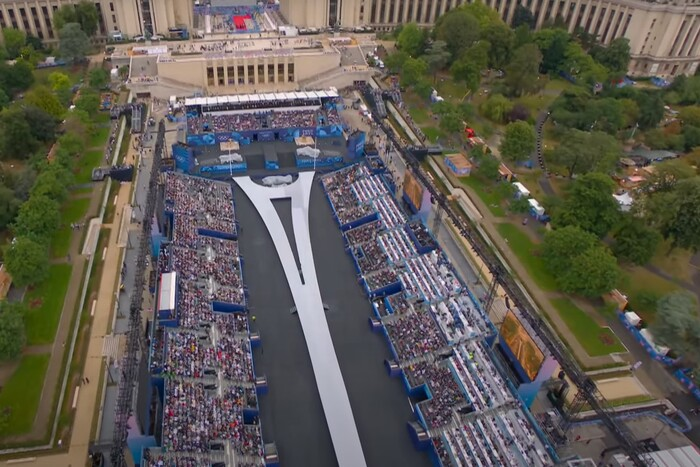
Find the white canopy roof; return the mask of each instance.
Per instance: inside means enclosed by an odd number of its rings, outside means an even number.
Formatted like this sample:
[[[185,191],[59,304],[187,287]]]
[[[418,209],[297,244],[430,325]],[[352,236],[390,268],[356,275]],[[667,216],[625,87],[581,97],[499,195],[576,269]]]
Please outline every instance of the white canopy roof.
[[[177,272],[169,272],[161,275],[159,299],[159,305],[158,307],[159,311],[169,311],[175,309],[176,299],[177,277]]]
[[[281,101],[286,100],[307,99],[334,98],[340,96],[335,88],[330,88],[327,90],[291,92],[279,93],[245,94],[224,96],[202,97],[192,98],[185,99],[185,106],[210,105],[217,105],[231,103],[243,103],[252,102],[271,101],[276,100]]]

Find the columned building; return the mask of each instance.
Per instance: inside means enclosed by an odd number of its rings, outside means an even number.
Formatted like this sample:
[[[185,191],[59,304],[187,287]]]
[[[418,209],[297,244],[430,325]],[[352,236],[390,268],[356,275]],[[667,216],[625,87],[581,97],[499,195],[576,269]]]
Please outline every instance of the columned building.
[[[579,27],[596,36],[605,45],[619,37],[626,37],[630,42],[632,57],[629,72],[634,75],[652,75],[671,77],[680,74],[694,74],[700,61],[700,0],[647,1],[639,0],[483,0],[508,23],[512,21],[517,6],[521,5],[531,10],[539,29],[546,21],[560,18],[571,32]],[[323,28],[333,25],[348,27],[368,25],[380,31],[387,31],[411,21],[429,27],[445,12],[462,4],[466,0],[281,0],[280,10],[288,22],[296,26]],[[202,26],[194,19],[194,0],[94,0],[99,13],[98,35],[103,37],[120,33],[128,37],[151,34],[159,34],[167,37],[170,28],[185,28],[192,31]],[[57,32],[53,27],[53,13],[64,4],[75,4],[79,0],[0,0],[0,27],[18,28],[47,42],[57,42]],[[214,0],[213,4],[219,6],[245,4],[247,0]]]

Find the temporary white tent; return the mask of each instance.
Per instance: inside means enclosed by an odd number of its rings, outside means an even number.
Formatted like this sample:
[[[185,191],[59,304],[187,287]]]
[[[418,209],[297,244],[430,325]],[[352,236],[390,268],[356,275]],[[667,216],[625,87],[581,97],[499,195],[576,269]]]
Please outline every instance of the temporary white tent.
[[[631,311],[625,313],[625,317],[628,322],[633,326],[637,326],[641,320],[641,319],[635,312]]]
[[[665,356],[670,350],[670,348],[656,344],[651,333],[648,329],[643,329],[639,332],[645,340],[660,354]]]
[[[517,189],[515,196],[518,198],[529,198],[530,194],[530,192],[522,183],[518,182],[515,182],[511,184]]]
[[[540,205],[538,201],[533,198],[529,198],[531,199],[528,199],[528,204],[529,202],[532,211],[534,211],[537,216],[541,216],[545,214],[545,209]]]
[[[626,212],[630,210],[634,200],[627,192],[626,192],[620,195],[613,194],[613,196],[617,202],[623,212]]]

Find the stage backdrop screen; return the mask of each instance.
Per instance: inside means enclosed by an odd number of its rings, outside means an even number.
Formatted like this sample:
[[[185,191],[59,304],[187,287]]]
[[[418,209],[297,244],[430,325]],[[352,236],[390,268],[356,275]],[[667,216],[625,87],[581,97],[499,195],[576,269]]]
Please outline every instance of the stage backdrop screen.
[[[404,192],[412,204],[415,210],[420,210],[422,205],[423,197],[423,193],[425,189],[423,186],[415,177],[410,171],[407,171],[404,180]]]
[[[544,360],[544,355],[537,345],[512,311],[510,311],[506,314],[500,330],[501,336],[531,380],[535,379]]]

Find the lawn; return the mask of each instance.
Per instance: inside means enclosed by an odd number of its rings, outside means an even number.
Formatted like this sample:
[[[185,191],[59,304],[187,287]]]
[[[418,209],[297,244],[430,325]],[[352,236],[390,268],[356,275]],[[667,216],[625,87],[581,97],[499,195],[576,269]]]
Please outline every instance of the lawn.
[[[71,274],[72,266],[68,264],[52,264],[49,270],[49,276],[45,281],[28,292],[25,299],[29,309],[25,317],[27,340],[27,345],[39,345],[48,344],[53,342],[61,315],[67,289]]]
[[[4,384],[0,393],[0,407],[10,409],[8,422],[2,425],[0,435],[5,436],[19,435],[29,432],[33,425],[39,403],[50,356],[46,354],[27,355],[22,358],[17,368],[8,381]]]
[[[488,208],[495,217],[504,217],[506,214],[505,210],[502,206],[503,200],[504,199],[502,194],[497,188],[496,183],[486,182],[476,174],[468,177],[460,177],[459,179],[462,184],[472,189]]]
[[[49,85],[48,80],[49,75],[54,72],[59,72],[67,75],[72,85],[78,84],[82,77],[84,76],[85,68],[80,66],[76,67],[62,66],[60,67],[53,67],[37,69],[34,70],[35,84],[38,85]]]
[[[541,289],[548,291],[557,291],[555,280],[545,268],[543,260],[537,255],[538,245],[529,238],[526,233],[522,232],[517,226],[510,223],[498,223],[497,228],[502,237],[507,240],[510,247],[528,271],[530,275]]]
[[[570,330],[587,353],[592,357],[608,355],[612,353],[625,352],[626,348],[621,343],[617,337],[609,328],[599,326],[592,317],[579,308],[568,299],[563,298],[561,299],[552,299],[551,302],[558,311],[560,316]]]
[[[648,323],[654,320],[656,309],[656,301],[664,295],[679,290],[679,286],[658,276],[642,267],[628,267],[622,269],[622,277],[619,284],[618,289],[628,297],[628,309],[636,312]]]
[[[110,127],[98,127],[95,133],[90,136],[88,147],[90,149],[100,148],[100,149],[104,147],[106,143],[109,136],[110,131]]]
[[[77,185],[88,183],[90,183],[92,179],[92,170],[101,165],[103,154],[103,149],[97,149],[86,152],[82,155],[76,165],[75,174],[75,180]]]
[[[651,262],[652,265],[657,267],[671,276],[684,282],[691,283],[693,272],[690,262],[692,254],[689,250],[678,248],[670,249],[670,243],[666,241],[660,244]]]
[[[90,202],[90,198],[69,199],[62,209],[62,226],[53,237],[51,243],[51,249],[52,257],[57,258],[63,258],[68,254],[70,246],[71,239],[74,232],[70,227],[70,223],[76,223],[82,221],[88,209]]]

